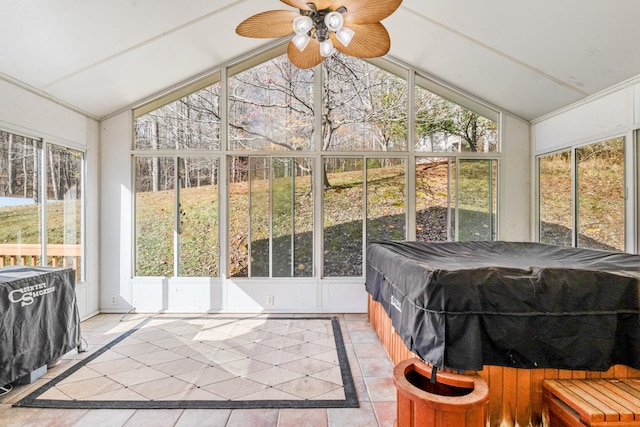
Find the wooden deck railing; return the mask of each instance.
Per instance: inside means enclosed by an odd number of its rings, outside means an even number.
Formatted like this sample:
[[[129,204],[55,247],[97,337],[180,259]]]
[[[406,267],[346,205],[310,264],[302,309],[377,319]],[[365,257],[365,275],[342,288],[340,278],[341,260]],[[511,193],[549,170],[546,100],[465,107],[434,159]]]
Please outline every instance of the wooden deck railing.
[[[0,267],[9,266],[36,266],[40,265],[39,261],[42,251],[42,246],[39,244],[0,244]],[[79,280],[79,271],[81,251],[81,245],[57,244],[46,244],[47,260],[47,265],[55,267],[72,267],[76,273],[76,280]]]

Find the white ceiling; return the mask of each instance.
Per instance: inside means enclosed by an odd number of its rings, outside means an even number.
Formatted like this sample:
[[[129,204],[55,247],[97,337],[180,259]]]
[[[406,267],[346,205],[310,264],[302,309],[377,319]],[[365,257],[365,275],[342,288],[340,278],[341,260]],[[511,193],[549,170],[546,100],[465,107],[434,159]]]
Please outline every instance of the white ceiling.
[[[392,46],[389,55],[449,84],[470,93],[522,118],[531,120],[640,74],[640,0],[482,0],[404,0],[399,9],[383,22],[391,34]],[[97,118],[102,118],[201,74],[270,42],[270,40],[247,39],[236,35],[235,28],[244,18],[265,10],[293,8],[275,0],[0,0],[0,77],[25,85]]]

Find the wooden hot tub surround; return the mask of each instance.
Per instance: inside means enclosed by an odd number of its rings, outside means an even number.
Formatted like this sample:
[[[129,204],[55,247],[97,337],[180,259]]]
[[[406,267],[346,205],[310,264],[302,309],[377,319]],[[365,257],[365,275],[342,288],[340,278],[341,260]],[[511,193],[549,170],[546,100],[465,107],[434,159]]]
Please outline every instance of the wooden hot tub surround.
[[[640,370],[633,369],[623,365],[617,365],[604,372],[577,370],[549,369],[526,369],[497,366],[485,366],[479,371],[466,371],[465,374],[478,375],[489,385],[489,401],[487,409],[488,425],[492,427],[522,427],[543,425],[543,380],[553,379],[616,378],[620,379],[633,378],[640,378]],[[397,364],[404,360],[416,357],[407,347],[392,326],[391,321],[381,304],[373,300],[369,294],[368,309],[368,316],[371,324],[393,363]]]

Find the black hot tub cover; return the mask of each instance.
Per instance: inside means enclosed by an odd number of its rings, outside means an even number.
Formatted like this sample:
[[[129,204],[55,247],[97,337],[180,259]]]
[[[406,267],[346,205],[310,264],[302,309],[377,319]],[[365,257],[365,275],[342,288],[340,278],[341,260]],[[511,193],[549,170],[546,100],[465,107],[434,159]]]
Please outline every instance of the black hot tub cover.
[[[521,368],[555,368],[605,371],[616,363],[640,369],[640,256],[596,250],[559,247],[535,243],[497,242],[445,242],[439,243],[375,241],[368,246],[366,288],[374,300],[380,302],[390,317],[394,327],[410,350],[435,367],[463,370],[481,370],[484,364]]]

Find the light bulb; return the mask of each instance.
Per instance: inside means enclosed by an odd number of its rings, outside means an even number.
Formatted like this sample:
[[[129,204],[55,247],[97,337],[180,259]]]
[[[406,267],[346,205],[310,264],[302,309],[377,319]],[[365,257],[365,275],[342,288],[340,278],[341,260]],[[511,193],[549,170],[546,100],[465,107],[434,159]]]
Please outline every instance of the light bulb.
[[[332,41],[329,39],[326,40],[320,43],[320,52],[321,56],[326,57],[328,57],[332,55],[334,47]]]
[[[336,37],[345,47],[349,45],[355,34],[355,32],[349,28],[343,27],[336,33]]]
[[[342,27],[344,22],[342,14],[335,12],[329,12],[325,17],[324,22],[326,26],[330,31],[335,32],[339,31]]]
[[[301,51],[303,51],[307,46],[310,40],[310,37],[305,33],[301,33],[303,34],[297,34],[293,37],[292,41],[295,46]]]
[[[294,19],[292,24],[295,34],[305,34],[310,31],[313,26],[313,20],[308,16],[299,16]]]

